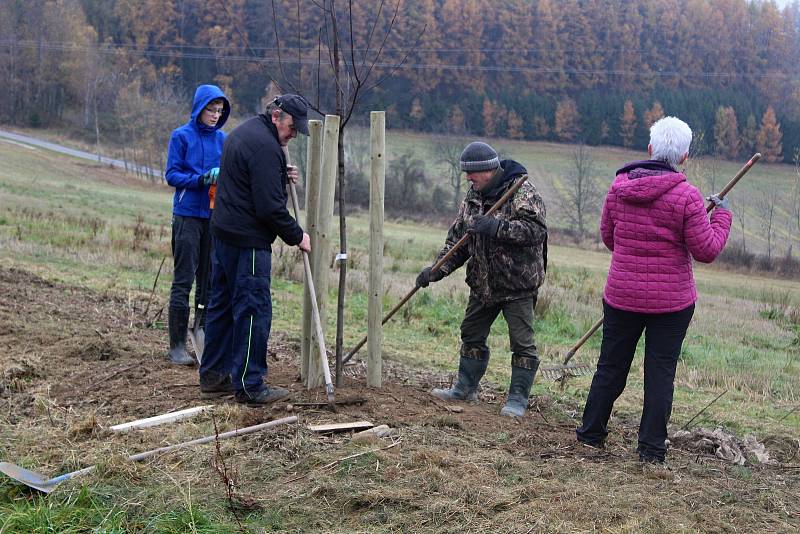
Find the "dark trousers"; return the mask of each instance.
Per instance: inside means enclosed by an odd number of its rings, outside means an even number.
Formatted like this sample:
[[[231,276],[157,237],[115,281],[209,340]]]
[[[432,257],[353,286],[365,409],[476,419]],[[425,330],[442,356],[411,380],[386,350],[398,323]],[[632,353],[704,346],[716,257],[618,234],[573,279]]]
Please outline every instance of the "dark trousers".
[[[489,349],[486,343],[492,325],[501,311],[507,323],[508,327],[513,366],[535,369],[538,364],[537,348],[534,343],[533,328],[533,315],[536,302],[535,296],[487,305],[472,295],[470,295],[464,318],[461,325],[461,356],[476,359],[489,359]]]
[[[172,232],[172,239],[171,243],[174,262],[173,280],[170,293],[170,309],[175,310],[188,318],[189,304],[189,297],[193,283],[196,281],[196,286],[194,303],[196,312],[201,304],[205,306],[208,300],[208,293],[210,285],[210,259],[211,239],[208,219],[173,215]]]
[[[608,434],[607,425],[614,403],[624,390],[638,341],[645,332],[644,379],[644,402],[639,430],[638,451],[642,458],[663,460],[666,453],[667,426],[672,408],[675,373],[683,341],[694,311],[694,304],[680,311],[660,314],[635,313],[616,309],[604,302],[603,337],[600,355],[583,414],[582,426],[577,430],[577,436],[580,441],[596,445],[602,443]]]
[[[267,373],[266,355],[272,317],[272,307],[270,294],[271,266],[271,251],[267,249],[247,249],[229,245],[214,237],[212,260],[212,287],[207,317],[205,349],[200,369],[200,383],[214,384],[219,383],[230,374],[234,391],[239,395],[255,395],[264,389],[263,379]]]

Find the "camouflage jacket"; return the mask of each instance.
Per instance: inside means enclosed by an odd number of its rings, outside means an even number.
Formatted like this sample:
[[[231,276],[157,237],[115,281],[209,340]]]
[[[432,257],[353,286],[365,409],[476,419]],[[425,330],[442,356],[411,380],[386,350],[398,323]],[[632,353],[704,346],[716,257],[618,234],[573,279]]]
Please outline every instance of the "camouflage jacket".
[[[474,296],[487,305],[536,295],[544,279],[546,264],[547,237],[545,204],[529,178],[520,189],[493,214],[501,223],[496,237],[491,239],[482,235],[472,235],[468,240],[440,269],[443,275],[447,276],[467,262],[466,280]],[[527,171],[523,166],[513,160],[501,161],[501,176],[497,176],[487,185],[488,191],[482,193],[470,188],[448,233],[444,247],[440,251],[437,261],[443,257],[465,234],[474,216],[485,213]]]

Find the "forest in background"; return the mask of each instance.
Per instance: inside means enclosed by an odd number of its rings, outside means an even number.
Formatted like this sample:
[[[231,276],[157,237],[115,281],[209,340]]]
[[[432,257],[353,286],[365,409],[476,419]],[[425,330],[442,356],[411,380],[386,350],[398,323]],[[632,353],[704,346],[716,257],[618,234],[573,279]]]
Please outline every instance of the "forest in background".
[[[0,74],[6,82],[6,97],[0,101],[0,121],[25,126],[66,127],[99,144],[107,140],[139,151],[138,162],[160,165],[169,132],[186,114],[187,102],[198,83],[218,83],[233,101],[235,115],[246,116],[261,109],[269,83],[305,94],[322,112],[334,110],[335,89],[332,77],[330,7],[335,6],[342,49],[339,62],[373,69],[371,82],[357,99],[354,123],[364,123],[369,109],[385,109],[390,127],[424,131],[635,147],[646,147],[648,126],[665,113],[685,119],[696,132],[694,151],[734,159],[760,150],[769,161],[794,161],[800,140],[800,81],[796,73],[800,60],[800,8],[796,2],[781,10],[773,1],[711,0],[500,0],[490,3],[471,0],[330,1],[292,0],[0,0]]]

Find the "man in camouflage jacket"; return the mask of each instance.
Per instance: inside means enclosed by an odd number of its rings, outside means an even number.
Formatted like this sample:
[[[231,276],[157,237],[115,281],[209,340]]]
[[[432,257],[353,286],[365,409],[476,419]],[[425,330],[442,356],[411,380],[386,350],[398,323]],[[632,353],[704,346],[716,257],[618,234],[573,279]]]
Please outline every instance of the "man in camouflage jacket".
[[[512,358],[512,376],[507,403],[501,411],[503,415],[521,417],[525,413],[532,384],[539,362],[533,338],[533,314],[539,288],[543,282],[546,265],[547,232],[543,199],[529,180],[492,215],[484,215],[514,183],[528,173],[523,166],[512,160],[500,160],[492,147],[482,142],[472,142],[461,152],[460,165],[472,185],[460,207],[458,215],[448,232],[445,244],[438,256],[437,263],[467,233],[472,234],[466,245],[459,249],[436,271],[427,266],[417,278],[417,285],[422,288],[450,274],[467,262],[466,280],[471,290],[461,329],[461,346],[458,382],[450,389],[433,389],[432,394],[445,400],[477,400],[477,387],[487,368],[490,354],[486,341],[494,320],[502,312],[508,324]]]

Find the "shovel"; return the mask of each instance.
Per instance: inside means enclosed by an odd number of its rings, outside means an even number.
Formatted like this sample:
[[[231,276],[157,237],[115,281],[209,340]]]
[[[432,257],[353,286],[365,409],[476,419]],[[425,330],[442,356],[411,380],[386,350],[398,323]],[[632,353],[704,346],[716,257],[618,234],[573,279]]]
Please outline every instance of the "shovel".
[[[319,311],[314,283],[308,254],[306,251],[302,251],[306,281],[308,285],[312,310],[312,319],[313,319],[323,373],[326,386],[326,392],[329,406],[332,411],[336,412],[334,389],[331,377],[324,341],[324,336]],[[295,184],[289,179],[289,190],[296,220],[299,220],[299,204]],[[288,149],[284,146],[283,148],[287,163],[290,164]]]
[[[569,364],[571,359],[582,345],[599,329],[603,322],[602,316],[581,338],[566,354],[563,364],[555,366],[545,367],[540,370],[540,374],[547,378],[551,378],[556,381],[560,381],[562,389],[568,377],[580,376],[591,373],[595,367],[585,364]],[[750,159],[726,185],[717,195],[721,199],[725,197],[729,192],[750,169],[762,156],[760,153],[755,153]],[[707,213],[711,212],[716,205],[712,202],[706,208]]]
[[[12,463],[0,462],[0,472],[19,482],[44,493],[51,493],[60,483],[93,471],[97,466],[91,466],[48,479],[43,475],[23,468]],[[129,461],[139,461],[163,453],[192,446],[243,435],[285,424],[297,422],[297,416],[292,416],[273,421],[201,438],[128,456]]]
[[[197,307],[194,318],[193,325],[189,328],[187,333],[195,353],[198,364],[202,363],[205,341],[205,335],[203,327],[208,299],[208,292],[210,283],[211,271],[211,247],[209,245],[206,256],[201,259],[206,261],[206,271],[207,283],[201,288],[196,288],[200,293]],[[216,184],[212,184],[209,190],[209,206],[212,211],[214,208],[216,189]]]

